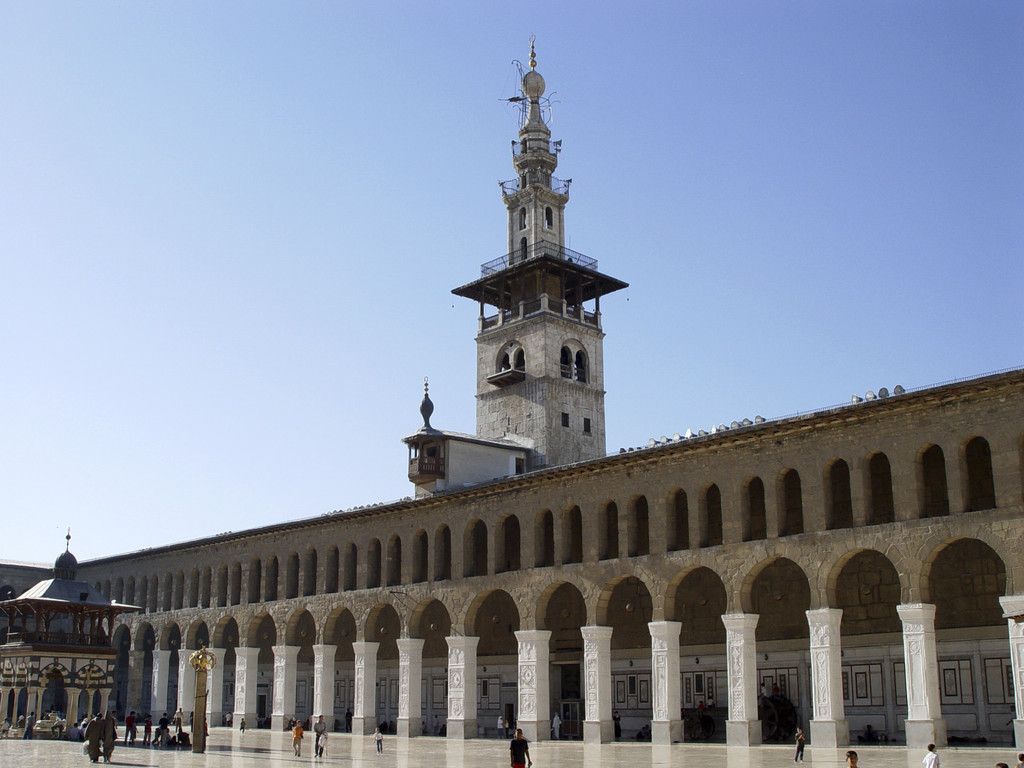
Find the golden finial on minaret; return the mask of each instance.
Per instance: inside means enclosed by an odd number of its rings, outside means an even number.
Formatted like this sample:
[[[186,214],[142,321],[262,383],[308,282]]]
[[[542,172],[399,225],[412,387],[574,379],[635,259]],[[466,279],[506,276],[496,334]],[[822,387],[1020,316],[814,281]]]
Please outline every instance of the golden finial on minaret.
[[[533,71],[536,67],[536,62],[534,46],[535,38],[534,36],[531,36],[530,41],[531,50],[530,51],[530,67]]]

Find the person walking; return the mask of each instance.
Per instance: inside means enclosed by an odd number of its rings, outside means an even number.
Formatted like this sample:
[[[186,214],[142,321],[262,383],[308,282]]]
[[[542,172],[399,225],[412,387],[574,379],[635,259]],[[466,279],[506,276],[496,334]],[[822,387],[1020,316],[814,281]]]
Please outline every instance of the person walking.
[[[383,750],[383,735],[379,727],[375,729],[373,738],[375,742],[377,754],[382,754]]]
[[[529,753],[529,743],[523,736],[522,729],[516,728],[515,736],[510,743],[510,762],[511,768],[529,768],[532,764],[532,760]]]
[[[928,744],[926,754],[922,761],[924,768],[940,768],[940,758],[936,751],[936,744]]]
[[[35,722],[35,717],[34,712],[31,712],[26,719],[22,739],[31,740],[33,737],[33,730]]]
[[[806,737],[801,727],[797,727],[796,732],[796,753],[794,758],[794,762],[799,762],[804,760],[804,751],[806,743]]]
[[[552,719],[552,736],[554,740],[560,740],[560,732],[561,720],[558,713],[556,711]]]
[[[102,737],[104,761],[110,764],[113,751],[116,744],[117,735],[116,722],[116,716],[113,711],[108,711],[102,722]]]
[[[89,721],[85,728],[85,737],[87,753],[92,763],[97,763],[100,755],[102,732],[102,724],[98,714]]]
[[[152,741],[152,719],[151,715],[147,713],[144,719],[144,727],[143,746],[150,746]]]
[[[1024,768],[1024,753],[1020,753],[1019,755],[1018,753],[1018,763],[1016,767],[1017,768]]]
[[[134,745],[136,737],[137,731],[135,712],[131,710],[125,721],[125,745],[129,744]]]
[[[851,750],[846,752],[846,760],[848,768],[857,768],[858,764],[858,757],[857,752]]]
[[[316,723],[314,724],[313,729],[315,735],[314,748],[314,757],[323,757],[323,748],[322,743],[326,743],[326,737],[327,725],[324,721],[323,715],[320,715]]]
[[[292,732],[293,740],[293,750],[295,756],[301,756],[301,748],[304,732],[301,723],[295,722]]]
[[[246,719],[243,715],[240,720],[240,725],[239,727],[240,735],[244,736],[245,731],[246,727]]]
[[[346,712],[345,717],[346,732],[351,734],[352,730],[353,712],[349,707]]]

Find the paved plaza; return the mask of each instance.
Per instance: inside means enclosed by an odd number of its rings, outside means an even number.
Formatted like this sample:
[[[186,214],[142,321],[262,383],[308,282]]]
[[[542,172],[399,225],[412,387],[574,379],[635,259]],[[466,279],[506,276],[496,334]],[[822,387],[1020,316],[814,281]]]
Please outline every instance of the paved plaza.
[[[242,738],[235,730],[213,729],[205,756],[190,752],[118,746],[114,754],[113,764],[151,768],[221,768],[249,766],[270,768],[306,764],[360,768],[502,768],[509,764],[506,740],[453,741],[430,736],[404,741],[392,736],[386,737],[383,755],[376,756],[372,738],[338,734],[330,735],[329,755],[320,761],[312,759],[312,738],[304,740],[302,758],[293,756],[290,734],[264,731],[250,731]],[[718,768],[781,768],[794,765],[792,747],[775,745],[747,748],[718,745],[676,745],[665,747],[625,742],[585,747],[581,742],[539,742],[530,751],[536,768],[563,766],[657,768],[664,766],[714,766]],[[31,766],[58,768],[90,765],[79,744],[51,741],[1,740],[0,763],[4,768]],[[998,761],[1016,765],[1016,749],[1005,747],[942,748],[940,752],[942,767],[993,768]],[[858,747],[861,768],[920,768],[923,751],[897,746]],[[817,750],[808,746],[805,763],[820,766],[845,766],[845,750]]]

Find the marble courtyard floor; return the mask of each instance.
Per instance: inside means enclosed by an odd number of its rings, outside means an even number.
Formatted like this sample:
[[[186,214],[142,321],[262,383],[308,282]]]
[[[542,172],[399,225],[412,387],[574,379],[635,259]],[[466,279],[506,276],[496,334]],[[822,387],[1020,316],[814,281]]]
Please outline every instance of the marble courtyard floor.
[[[507,741],[491,739],[453,741],[431,736],[402,741],[392,735],[385,738],[384,755],[376,756],[372,738],[337,734],[330,735],[329,753],[322,761],[311,758],[311,737],[304,740],[302,758],[294,757],[289,734],[257,730],[240,737],[237,731],[221,728],[212,730],[206,754],[198,755],[193,752],[117,746],[111,764],[149,768],[271,768],[321,763],[327,768],[504,768],[509,765]],[[535,768],[574,766],[593,768],[625,766],[636,768],[683,766],[726,768],[783,768],[793,765],[793,747],[773,745],[750,748],[728,748],[723,745],[677,745],[662,747],[626,742],[586,747],[580,742],[547,742],[535,743],[530,749]],[[29,741],[0,739],[0,765],[4,768],[89,766],[80,744],[60,741]],[[998,760],[1015,767],[1017,751],[1010,746],[996,747],[940,748],[941,768],[993,768]],[[857,748],[861,768],[920,768],[923,750],[888,745]],[[807,766],[845,767],[845,750],[817,750],[808,745],[805,757]]]

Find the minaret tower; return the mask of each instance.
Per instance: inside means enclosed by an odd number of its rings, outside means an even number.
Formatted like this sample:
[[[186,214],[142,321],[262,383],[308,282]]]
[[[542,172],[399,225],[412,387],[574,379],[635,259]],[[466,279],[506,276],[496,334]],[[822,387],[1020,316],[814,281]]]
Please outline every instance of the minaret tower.
[[[542,112],[545,81],[536,70],[536,59],[531,42],[530,68],[522,80],[520,101],[525,106],[518,141],[513,141],[513,162],[518,178],[500,183],[508,215],[507,254],[482,265],[480,279],[453,290],[454,294],[479,301],[477,396],[477,435],[481,438],[514,440],[530,448],[528,469],[566,464],[606,455],[603,366],[603,334],[599,298],[628,285],[597,271],[597,260],[564,247],[564,213],[570,182],[554,178],[561,142],[553,142]]]

